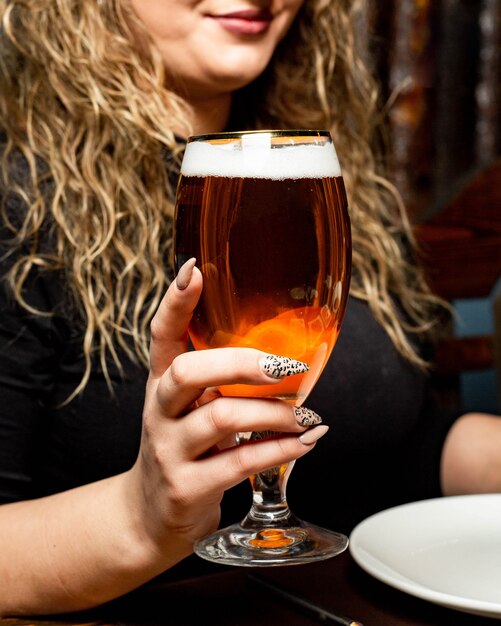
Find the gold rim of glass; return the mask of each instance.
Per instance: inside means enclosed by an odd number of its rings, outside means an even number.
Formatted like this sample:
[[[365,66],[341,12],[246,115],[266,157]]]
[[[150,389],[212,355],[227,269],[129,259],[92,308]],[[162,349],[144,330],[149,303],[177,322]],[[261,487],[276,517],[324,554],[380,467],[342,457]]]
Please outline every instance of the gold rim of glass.
[[[303,129],[285,130],[264,130],[233,131],[193,135],[188,138],[189,142],[224,139],[237,139],[243,136],[249,135],[266,134],[272,137],[299,137],[303,136],[316,137],[331,137],[330,131],[326,130]]]

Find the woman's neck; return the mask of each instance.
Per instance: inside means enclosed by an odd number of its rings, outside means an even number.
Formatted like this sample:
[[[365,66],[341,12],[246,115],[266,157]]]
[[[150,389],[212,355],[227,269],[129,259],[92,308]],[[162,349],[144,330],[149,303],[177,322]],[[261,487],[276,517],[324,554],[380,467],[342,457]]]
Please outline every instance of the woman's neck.
[[[191,100],[190,105],[190,123],[193,134],[202,134],[222,132],[226,127],[230,115],[231,103],[232,98],[230,93],[224,93],[208,98],[201,98],[197,100]]]

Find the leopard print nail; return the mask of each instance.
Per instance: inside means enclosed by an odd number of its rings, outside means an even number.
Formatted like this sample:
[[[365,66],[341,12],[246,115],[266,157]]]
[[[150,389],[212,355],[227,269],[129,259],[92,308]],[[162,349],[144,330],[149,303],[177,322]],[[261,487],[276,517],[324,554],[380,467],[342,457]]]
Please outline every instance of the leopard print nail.
[[[281,379],[290,376],[307,372],[310,368],[306,363],[286,357],[272,355],[268,355],[261,359],[260,363],[263,371],[269,376],[276,379]]]
[[[317,425],[322,423],[322,418],[316,413],[310,409],[303,407],[294,407],[294,413],[298,424],[302,426],[310,426]]]

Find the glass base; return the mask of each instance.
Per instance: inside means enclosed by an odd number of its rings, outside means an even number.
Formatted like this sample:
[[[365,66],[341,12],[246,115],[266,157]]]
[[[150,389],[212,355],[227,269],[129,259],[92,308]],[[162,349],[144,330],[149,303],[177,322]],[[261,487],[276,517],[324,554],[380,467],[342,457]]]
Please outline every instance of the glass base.
[[[217,563],[244,567],[263,566],[280,566],[302,564],[328,559],[342,553],[348,547],[348,538],[344,535],[304,522],[295,518],[293,523],[274,526],[247,526],[244,522],[231,525],[199,540],[194,547],[195,553],[203,559]]]

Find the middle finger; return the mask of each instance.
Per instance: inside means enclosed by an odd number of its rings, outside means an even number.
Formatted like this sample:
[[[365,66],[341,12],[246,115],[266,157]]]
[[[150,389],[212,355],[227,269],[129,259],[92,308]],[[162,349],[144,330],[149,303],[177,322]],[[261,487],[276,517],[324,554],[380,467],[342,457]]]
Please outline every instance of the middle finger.
[[[265,431],[288,432],[302,432],[310,426],[320,424],[322,420],[315,412],[305,407],[295,407],[281,400],[273,399],[218,397],[212,401],[197,408],[177,422],[177,427],[183,430],[183,436],[178,438],[183,442],[179,450],[185,459],[195,459],[206,453],[209,449],[223,442],[229,435],[233,435],[238,432],[256,432]]]

